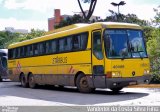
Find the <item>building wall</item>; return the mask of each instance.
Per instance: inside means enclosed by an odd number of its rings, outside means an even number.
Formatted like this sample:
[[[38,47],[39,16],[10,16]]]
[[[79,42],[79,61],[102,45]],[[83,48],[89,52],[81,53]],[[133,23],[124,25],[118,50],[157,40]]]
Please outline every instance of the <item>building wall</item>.
[[[54,30],[54,18],[49,18],[48,21],[48,31]]]
[[[54,30],[54,26],[59,24],[63,18],[61,15],[60,10],[61,9],[55,9],[54,11],[54,15],[53,13],[54,17],[48,19],[48,31]]]

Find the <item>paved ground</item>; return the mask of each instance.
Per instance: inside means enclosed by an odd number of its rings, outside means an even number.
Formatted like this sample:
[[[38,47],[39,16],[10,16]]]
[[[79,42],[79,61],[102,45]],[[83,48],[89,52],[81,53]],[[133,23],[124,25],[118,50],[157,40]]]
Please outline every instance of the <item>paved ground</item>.
[[[106,89],[98,89],[93,93],[86,94],[80,93],[78,92],[76,88],[66,88],[62,89],[55,87],[48,87],[50,86],[41,87],[37,88],[39,89],[22,88],[19,83],[15,82],[0,82],[0,106],[8,105],[11,106],[50,106],[55,105],[53,106],[59,105],[57,106],[87,105],[112,105],[127,106],[138,105],[143,106],[141,105],[156,106],[160,106],[160,88],[124,88],[121,92],[117,94],[113,94],[110,90]]]

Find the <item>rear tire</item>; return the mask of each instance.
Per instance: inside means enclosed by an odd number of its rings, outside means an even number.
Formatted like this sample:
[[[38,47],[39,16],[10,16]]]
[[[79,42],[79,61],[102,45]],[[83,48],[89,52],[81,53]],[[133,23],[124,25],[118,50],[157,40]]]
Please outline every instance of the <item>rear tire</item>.
[[[34,76],[31,74],[29,76],[29,80],[28,78],[29,82],[29,87],[33,89],[37,87],[37,85],[36,85]]]
[[[21,86],[25,88],[27,88],[28,87],[28,83],[23,73],[20,77]]]
[[[87,77],[82,73],[80,73],[77,78],[76,81],[76,85],[79,91],[83,93],[87,93],[92,92],[96,89],[92,88],[89,87]]]

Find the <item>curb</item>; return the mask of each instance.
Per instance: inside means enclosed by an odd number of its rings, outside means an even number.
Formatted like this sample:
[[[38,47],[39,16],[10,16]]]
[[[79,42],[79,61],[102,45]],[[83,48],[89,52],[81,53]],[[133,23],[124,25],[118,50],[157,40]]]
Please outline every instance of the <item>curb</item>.
[[[129,88],[160,88],[160,84],[141,84],[137,85],[133,85],[126,87]]]

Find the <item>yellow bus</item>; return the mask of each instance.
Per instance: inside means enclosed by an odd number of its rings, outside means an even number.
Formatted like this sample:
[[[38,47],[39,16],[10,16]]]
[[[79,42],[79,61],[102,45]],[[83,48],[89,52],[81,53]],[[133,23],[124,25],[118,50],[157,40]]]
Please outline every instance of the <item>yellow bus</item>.
[[[97,22],[99,23],[87,24],[76,24],[66,27],[50,32],[44,36],[29,40],[10,45],[8,48],[9,50],[9,55],[8,66],[10,77],[13,81],[20,81],[22,86],[25,87],[35,88],[37,84],[38,85],[46,85],[69,86],[76,86],[80,92],[90,92],[97,88],[108,88],[116,92],[129,85],[134,85],[142,83],[147,83],[150,78],[150,65],[146,50],[143,34],[142,28],[138,25],[125,23],[103,22]]]

